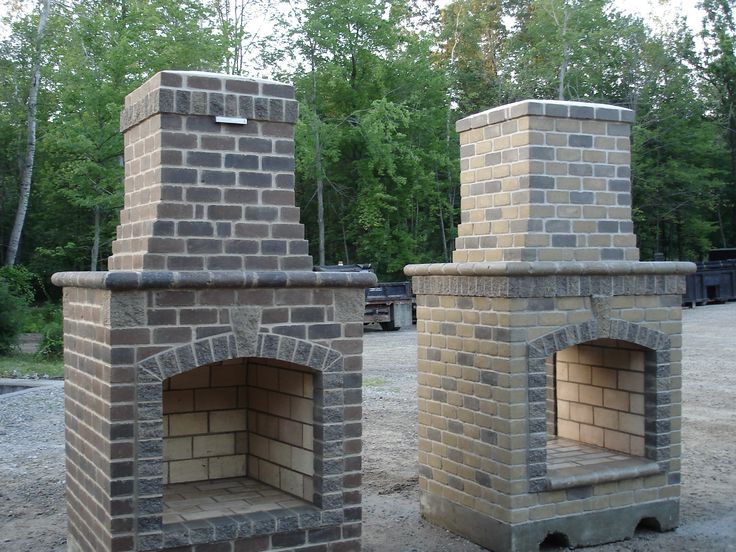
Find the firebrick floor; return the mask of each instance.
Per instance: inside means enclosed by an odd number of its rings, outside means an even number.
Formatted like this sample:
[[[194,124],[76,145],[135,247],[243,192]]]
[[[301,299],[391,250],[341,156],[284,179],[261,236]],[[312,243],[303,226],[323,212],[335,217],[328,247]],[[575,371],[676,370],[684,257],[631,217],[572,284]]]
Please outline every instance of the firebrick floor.
[[[243,477],[237,478],[223,479],[166,485],[164,489],[164,504],[163,523],[171,523],[245,514],[260,511],[268,511],[306,505],[310,503],[259,481]]]
[[[660,473],[660,468],[657,463],[646,458],[628,455],[614,451],[562,438],[551,438],[547,444],[547,481],[550,489],[561,489],[653,475]]]
[[[611,450],[598,447],[562,438],[556,438],[548,441],[547,448],[547,459],[548,469],[568,468],[589,466],[594,467],[598,465],[632,459],[634,457]]]

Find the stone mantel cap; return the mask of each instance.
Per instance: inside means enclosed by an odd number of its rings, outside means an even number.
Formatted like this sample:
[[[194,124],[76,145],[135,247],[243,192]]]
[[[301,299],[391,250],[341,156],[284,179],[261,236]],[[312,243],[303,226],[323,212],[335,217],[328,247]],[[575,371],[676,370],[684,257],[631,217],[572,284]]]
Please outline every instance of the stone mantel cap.
[[[57,286],[114,290],[169,289],[247,288],[302,288],[306,287],[327,288],[365,288],[375,286],[377,282],[376,274],[366,272],[354,273],[332,272],[284,271],[265,271],[261,272],[247,271],[193,271],[189,272],[163,271],[101,271],[99,272],[59,272],[52,275],[52,283]]]
[[[404,269],[405,274],[410,277],[417,276],[538,276],[563,275],[683,275],[692,273],[696,271],[696,264],[688,262],[644,262],[622,261],[598,262],[549,262],[540,261],[536,262],[479,262],[457,263],[443,263],[408,265]]]
[[[634,119],[634,112],[629,109],[605,104],[552,100],[524,100],[490,109],[456,121],[456,127],[457,133],[525,116],[543,116],[559,118],[564,118],[631,123]]]
[[[188,115],[223,116],[295,124],[298,116],[298,103],[295,99],[293,86],[280,82],[236,75],[229,75],[197,71],[176,71],[166,70],[156,74],[126,96],[124,108],[120,115],[120,131],[124,132],[155,114],[166,113]]]

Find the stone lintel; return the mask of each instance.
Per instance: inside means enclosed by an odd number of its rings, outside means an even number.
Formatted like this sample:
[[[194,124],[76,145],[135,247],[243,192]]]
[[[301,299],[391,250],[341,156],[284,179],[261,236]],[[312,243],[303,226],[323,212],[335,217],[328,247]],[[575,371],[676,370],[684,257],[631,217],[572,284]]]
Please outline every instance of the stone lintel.
[[[584,102],[576,102],[553,100],[524,100],[510,104],[492,108],[456,121],[456,131],[460,132],[526,116],[545,116],[549,117],[633,123],[635,113],[629,109],[603,104]]]
[[[114,290],[165,289],[251,288],[301,288],[306,287],[329,288],[364,288],[376,285],[377,279],[375,274],[366,272],[355,273],[293,271],[272,271],[264,272],[242,271],[198,271],[186,272],[164,271],[110,271],[108,272],[62,272],[52,275],[52,283],[60,287],[71,287]]]

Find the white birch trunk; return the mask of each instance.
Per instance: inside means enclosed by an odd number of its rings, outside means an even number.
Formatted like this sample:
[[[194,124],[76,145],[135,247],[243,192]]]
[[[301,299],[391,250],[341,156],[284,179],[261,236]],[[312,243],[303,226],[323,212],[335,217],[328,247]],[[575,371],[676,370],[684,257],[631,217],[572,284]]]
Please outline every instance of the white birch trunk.
[[[29,93],[27,116],[27,144],[25,157],[22,169],[18,207],[6,254],[5,263],[7,267],[15,265],[28,206],[30,196],[36,146],[36,116],[41,77],[41,55],[42,43],[49,15],[50,5],[50,0],[40,0],[41,9],[36,41],[31,86]]]

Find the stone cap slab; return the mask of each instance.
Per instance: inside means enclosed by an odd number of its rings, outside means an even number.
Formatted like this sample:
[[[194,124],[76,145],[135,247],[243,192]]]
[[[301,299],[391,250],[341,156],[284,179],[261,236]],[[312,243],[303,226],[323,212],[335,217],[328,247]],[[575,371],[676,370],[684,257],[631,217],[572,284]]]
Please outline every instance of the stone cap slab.
[[[537,262],[480,262],[458,263],[442,263],[407,265],[404,269],[404,273],[408,276],[521,276],[571,275],[683,275],[692,273],[696,271],[696,264],[689,262],[637,262],[621,261],[599,262],[549,262],[539,261]]]
[[[163,71],[156,74],[125,98],[125,106],[120,115],[120,127],[121,133],[158,113],[172,113],[186,115],[226,116],[265,121],[295,123],[298,117],[298,103],[294,98],[293,86],[279,82],[232,75],[192,71]]]
[[[57,286],[114,290],[169,289],[247,288],[301,288],[305,287],[328,288],[363,288],[375,286],[377,282],[376,275],[368,272],[352,273],[295,271],[269,271],[265,272],[243,271],[119,271],[107,272],[59,272],[52,275],[52,283]]]
[[[614,122],[634,122],[634,112],[629,109],[604,104],[553,100],[523,100],[514,103],[492,108],[456,121],[456,132],[461,132],[526,116],[545,116],[559,118],[565,118]]]

